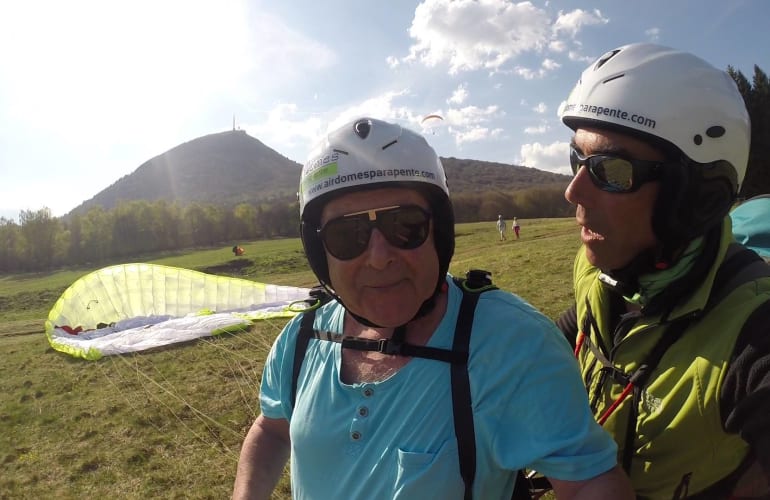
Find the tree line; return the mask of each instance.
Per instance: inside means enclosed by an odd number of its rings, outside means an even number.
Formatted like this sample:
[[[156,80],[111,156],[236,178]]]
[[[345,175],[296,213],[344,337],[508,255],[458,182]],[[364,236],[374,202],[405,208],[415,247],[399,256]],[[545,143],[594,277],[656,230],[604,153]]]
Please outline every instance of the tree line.
[[[744,99],[751,121],[751,145],[747,173],[740,194],[742,198],[750,198],[759,194],[770,193],[770,81],[764,71],[755,65],[753,78],[751,82],[740,72],[729,66],[727,71],[737,83],[738,88]]]
[[[19,222],[0,217],[0,273],[40,271],[75,265],[90,265],[141,258],[141,256],[182,249],[232,245],[246,241],[299,236],[298,203],[292,202],[254,205],[245,202],[231,208],[197,203],[184,206],[162,200],[152,201],[137,200],[122,203],[109,211],[96,206],[85,213],[59,217],[52,216],[50,209],[25,210],[20,213]],[[522,218],[567,216],[572,212],[563,197],[563,187],[551,186],[507,193],[496,191],[460,195],[454,199],[458,222],[495,220],[498,214]]]

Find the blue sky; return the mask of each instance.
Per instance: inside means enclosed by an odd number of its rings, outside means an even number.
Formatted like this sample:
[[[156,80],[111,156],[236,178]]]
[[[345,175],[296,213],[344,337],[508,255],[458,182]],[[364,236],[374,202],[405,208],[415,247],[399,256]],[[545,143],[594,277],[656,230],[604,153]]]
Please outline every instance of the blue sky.
[[[721,69],[731,65],[751,78],[755,64],[770,72],[770,40],[767,35],[770,3],[764,0],[647,0],[643,2],[560,0],[520,2],[501,0],[284,0],[276,1],[246,0],[13,0],[0,3],[0,216],[15,218],[22,209],[50,208],[55,216],[63,215],[153,157],[194,138],[238,127],[294,161],[302,163],[320,135],[354,116],[365,115],[392,120],[424,133],[440,155],[503,162],[567,173],[569,130],[558,122],[556,111],[586,65],[605,52],[625,43],[650,41],[694,52]],[[421,123],[422,117],[436,112],[445,118],[437,124]]]

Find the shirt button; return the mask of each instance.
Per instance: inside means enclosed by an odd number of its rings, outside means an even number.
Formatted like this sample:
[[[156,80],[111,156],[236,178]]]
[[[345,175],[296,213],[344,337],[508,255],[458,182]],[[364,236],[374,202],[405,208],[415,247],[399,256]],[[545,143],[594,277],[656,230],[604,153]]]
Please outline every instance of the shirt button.
[[[368,398],[372,396],[374,392],[372,388],[368,387],[363,390],[363,395]]]
[[[351,434],[351,439],[355,441],[357,441],[361,439],[361,433],[357,431],[353,431]]]
[[[368,408],[366,407],[360,407],[358,410],[358,412],[359,416],[364,417],[368,416],[369,412]]]

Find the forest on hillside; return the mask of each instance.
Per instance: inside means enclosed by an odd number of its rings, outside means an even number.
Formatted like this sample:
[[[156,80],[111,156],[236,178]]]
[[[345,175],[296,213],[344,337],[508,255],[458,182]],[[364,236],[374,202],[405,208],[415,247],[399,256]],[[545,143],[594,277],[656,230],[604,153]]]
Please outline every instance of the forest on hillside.
[[[253,205],[245,202],[228,209],[219,205],[195,203],[185,206],[160,200],[151,202],[142,200],[119,203],[114,209],[92,208],[82,215],[76,214],[61,218],[53,217],[49,209],[21,211],[19,224],[0,218],[0,273],[43,271],[74,265],[107,263],[141,259],[143,255],[194,247],[230,246],[246,241],[299,236],[299,211],[297,202]],[[500,213],[507,218],[565,217],[573,213],[563,196],[565,185],[528,188],[512,192],[493,191],[453,196],[457,222],[494,221]]]

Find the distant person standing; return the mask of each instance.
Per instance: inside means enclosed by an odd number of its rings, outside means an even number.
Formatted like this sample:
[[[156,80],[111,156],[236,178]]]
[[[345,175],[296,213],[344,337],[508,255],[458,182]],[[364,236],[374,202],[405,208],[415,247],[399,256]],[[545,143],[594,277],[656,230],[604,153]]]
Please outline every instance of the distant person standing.
[[[519,240],[520,226],[516,217],[513,218],[512,228],[515,234],[517,240],[518,238]]]
[[[498,215],[497,227],[500,235],[500,241],[506,240],[507,239],[505,235],[506,228],[506,224],[504,220],[502,219],[502,215]]]

